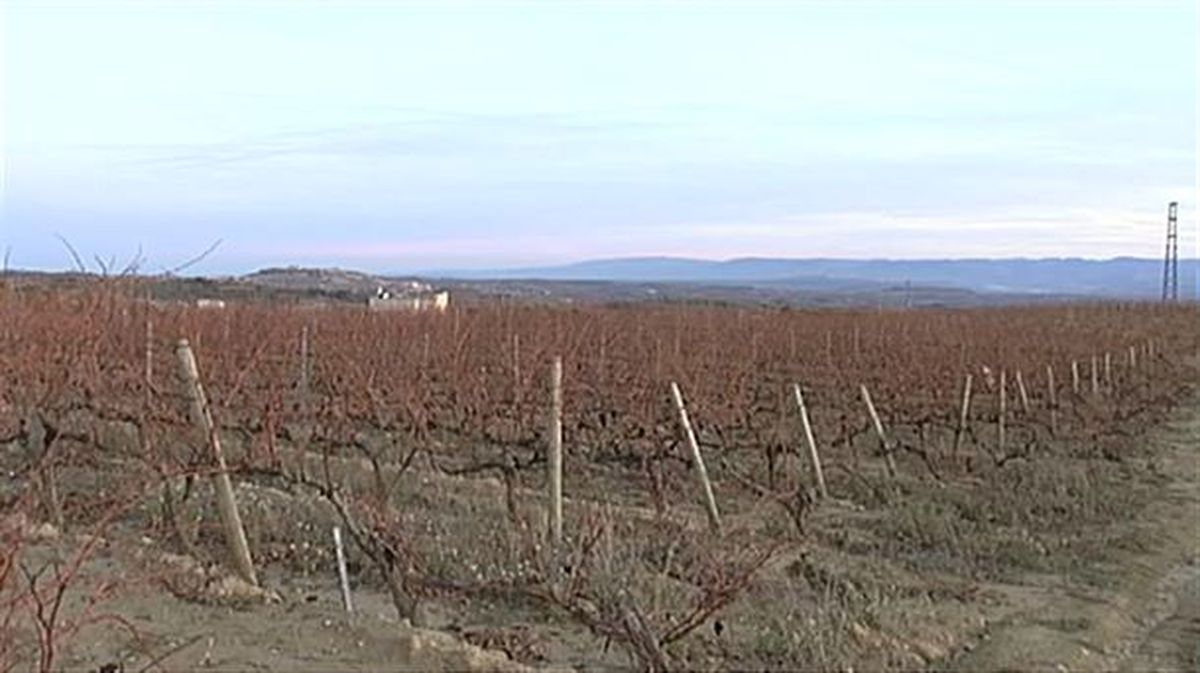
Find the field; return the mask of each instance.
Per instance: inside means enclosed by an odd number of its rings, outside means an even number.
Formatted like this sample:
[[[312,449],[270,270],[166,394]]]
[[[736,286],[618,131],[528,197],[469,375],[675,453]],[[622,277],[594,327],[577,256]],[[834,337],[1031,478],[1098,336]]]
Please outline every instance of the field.
[[[1129,566],[1166,556],[1168,514],[1164,499],[1190,468],[1156,437],[1194,406],[1200,314],[1194,306],[1104,303],[947,310],[808,310],[669,304],[562,307],[496,303],[415,315],[249,302],[216,309],[149,301],[138,282],[116,279],[70,290],[7,289],[0,299],[0,611],[0,670],[35,668],[334,670],[551,667],[602,670],[972,668],[998,622],[1070,634],[1100,627],[1086,610],[1041,610],[1039,601],[1056,592],[1104,597],[1129,583]],[[354,615],[343,610],[332,531],[343,531]],[[554,535],[553,450],[561,427],[561,540]],[[238,537],[222,499],[226,474],[250,559],[230,553]],[[207,402],[197,402],[180,363],[191,352]],[[677,386],[696,445],[684,429],[671,385]],[[555,359],[561,361],[561,389],[552,385]],[[699,472],[711,479],[709,502]]]

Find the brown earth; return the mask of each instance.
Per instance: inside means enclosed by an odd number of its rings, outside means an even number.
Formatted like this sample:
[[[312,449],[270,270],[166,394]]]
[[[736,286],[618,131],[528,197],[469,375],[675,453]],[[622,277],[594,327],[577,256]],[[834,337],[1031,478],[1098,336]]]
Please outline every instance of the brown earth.
[[[853,551],[876,515],[848,501],[836,500],[814,513],[808,527],[819,534],[767,567],[762,584],[721,614],[721,626],[683,642],[688,651],[675,653],[688,662],[728,662],[731,650],[751,652],[757,662],[809,660],[813,668],[871,670],[886,668],[953,670],[1198,670],[1200,659],[1200,452],[1200,400],[1182,406],[1170,423],[1146,435],[1153,472],[1161,476],[1147,505],[1135,517],[1107,522],[1092,532],[1105,553],[1070,559],[1043,572],[1007,572],[1003,581],[970,578],[944,570],[923,571],[884,555]],[[520,670],[526,666],[628,671],[634,663],[583,628],[519,603],[444,598],[430,605],[429,631],[397,622],[386,593],[366,576],[355,578],[356,615],[345,615],[327,550],[318,555],[312,574],[281,563],[266,566],[267,595],[247,592],[217,571],[167,553],[163,542],[114,529],[84,565],[65,614],[81,615],[89,588],[114,578],[124,582],[93,610],[100,619],[65,641],[57,664],[68,670],[96,670],[109,663],[126,671],[167,670],[357,671],[362,670]],[[503,521],[503,488],[498,480],[449,478],[422,472],[408,476],[439,496],[424,515],[446,518],[446,526],[463,526],[463,520]],[[30,525],[29,560],[69,559],[86,538],[79,532],[61,536],[51,527]],[[748,505],[730,513],[731,527],[759,525],[768,510]],[[268,488],[241,483],[238,497],[261,504],[281,495]],[[680,527],[701,527],[699,511],[683,510]],[[652,516],[644,507],[619,506],[630,519]],[[256,527],[271,532],[293,522],[267,520]],[[302,517],[320,530],[332,521],[315,515]],[[278,543],[266,537],[253,543],[260,551]],[[293,503],[285,516],[302,518]],[[255,506],[247,514],[253,528]]]
[[[1081,565],[1074,574],[1031,579],[1027,582],[993,587],[1005,595],[1005,604],[988,614],[989,624],[962,650],[934,667],[955,670],[1043,670],[1200,671],[1200,407],[1194,399],[1171,422],[1145,439],[1156,446],[1162,471],[1172,476],[1155,500],[1136,520],[1111,524],[1143,542],[1142,550],[1121,552],[1107,562]]]

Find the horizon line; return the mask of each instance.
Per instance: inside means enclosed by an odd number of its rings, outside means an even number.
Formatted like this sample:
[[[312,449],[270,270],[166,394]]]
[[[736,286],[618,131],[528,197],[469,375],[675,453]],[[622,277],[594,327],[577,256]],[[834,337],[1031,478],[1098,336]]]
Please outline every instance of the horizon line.
[[[173,277],[180,278],[234,278],[274,270],[305,270],[350,272],[374,276],[406,276],[451,278],[453,273],[480,273],[489,272],[506,273],[526,271],[556,270],[587,264],[619,262],[656,261],[674,261],[722,264],[759,261],[810,262],[866,262],[889,263],[956,262],[1026,262],[1071,261],[1098,263],[1125,261],[1161,263],[1163,258],[1126,255],[1103,257],[1074,256],[922,257],[797,257],[739,256],[716,258],[676,255],[647,255],[585,258],[560,263],[432,268],[405,270],[368,271],[358,268],[337,265],[269,264],[254,267],[247,271],[224,273],[203,273],[138,272],[124,275],[137,278]],[[27,274],[42,274],[119,277],[118,273],[107,274],[89,268],[85,272],[65,264],[62,268],[12,267],[0,269],[0,275]],[[1200,263],[1199,256],[1180,257],[1178,262],[1186,264]]]

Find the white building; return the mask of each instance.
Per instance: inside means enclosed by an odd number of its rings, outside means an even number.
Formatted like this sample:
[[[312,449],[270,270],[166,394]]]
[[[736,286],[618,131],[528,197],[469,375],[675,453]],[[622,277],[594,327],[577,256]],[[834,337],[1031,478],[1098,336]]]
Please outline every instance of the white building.
[[[371,310],[400,310],[417,312],[430,310],[439,312],[443,312],[448,308],[450,299],[449,292],[445,290],[434,292],[430,286],[412,281],[397,293],[381,287],[377,290],[376,295],[368,299],[368,305]]]

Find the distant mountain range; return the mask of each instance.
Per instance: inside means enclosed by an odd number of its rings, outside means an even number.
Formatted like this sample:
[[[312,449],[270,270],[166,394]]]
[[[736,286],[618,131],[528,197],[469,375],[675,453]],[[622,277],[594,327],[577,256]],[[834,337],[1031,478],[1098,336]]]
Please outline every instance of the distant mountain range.
[[[1055,258],[888,260],[745,258],[717,261],[671,257],[634,257],[586,261],[567,265],[510,269],[439,271],[420,275],[448,279],[530,280],[729,284],[799,290],[858,291],[899,286],[955,288],[982,293],[1079,295],[1152,299],[1161,295],[1163,260],[1124,257],[1102,260]],[[1200,260],[1190,259],[1179,262],[1179,298],[1196,299]]]
[[[539,303],[688,302],[820,307],[953,307],[1025,304],[1111,298],[1155,301],[1161,296],[1162,268],[1160,260],[1125,258],[1102,260],[1064,259],[862,260],[748,258],[719,261],[665,257],[641,257],[590,261],[539,268],[428,272],[417,274],[376,274],[338,268],[270,267],[243,276],[218,278],[161,276],[152,278],[154,296],[161,300],[240,299],[363,303],[381,287],[394,292],[427,285],[451,291],[455,303],[467,304],[504,300]],[[89,274],[9,270],[1,274],[6,282],[38,286],[74,286],[97,277]],[[1179,299],[1196,301],[1200,260],[1190,259],[1179,262]]]

